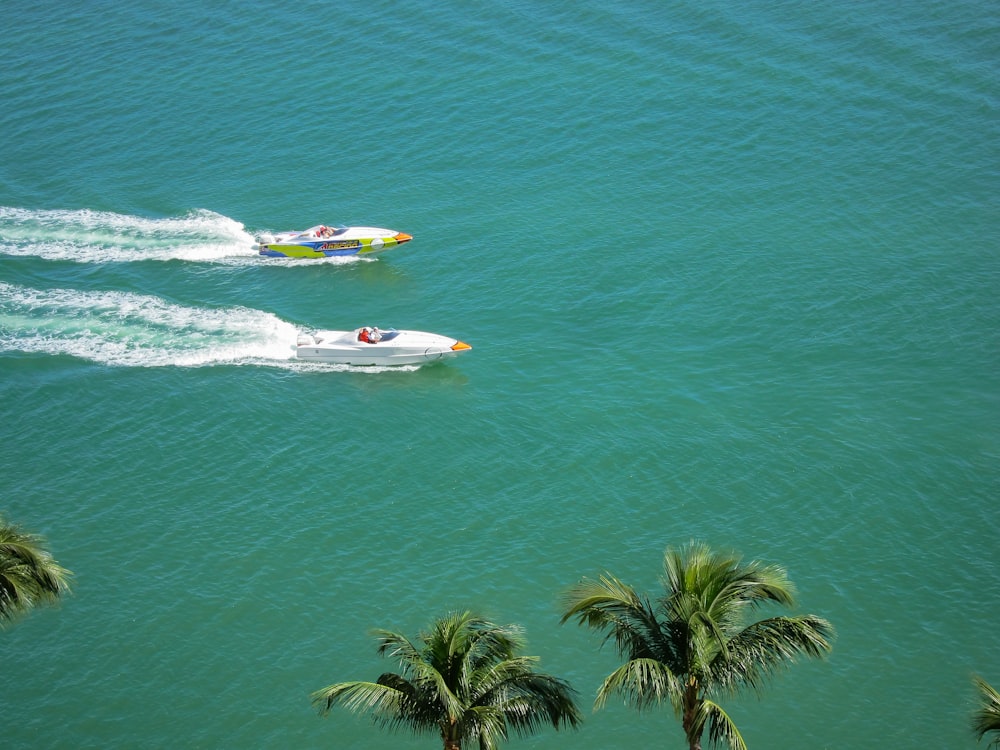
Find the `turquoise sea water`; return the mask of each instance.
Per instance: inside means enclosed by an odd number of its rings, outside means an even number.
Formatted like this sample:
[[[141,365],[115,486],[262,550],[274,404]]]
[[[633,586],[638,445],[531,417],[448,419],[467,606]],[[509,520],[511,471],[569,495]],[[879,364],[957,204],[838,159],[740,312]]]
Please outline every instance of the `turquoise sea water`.
[[[0,61],[0,513],[47,537],[57,559],[75,572],[73,596],[1,633],[5,748],[435,748],[439,740],[386,734],[344,711],[319,719],[307,695],[336,680],[373,678],[391,665],[375,656],[371,627],[416,631],[447,610],[472,608],[499,622],[520,622],[543,669],[572,681],[588,714],[583,728],[508,743],[532,748],[685,747],[669,709],[639,715],[617,703],[591,715],[593,692],[617,662],[592,633],[559,624],[558,595],[580,577],[607,571],[655,593],[664,546],[695,538],[784,565],[799,588],[799,610],[830,618],[839,634],[830,659],[797,665],[762,693],[727,703],[751,748],[971,748],[972,672],[1000,687],[1000,239],[1000,11],[995,3],[392,2],[175,3],[10,3]],[[289,358],[297,329],[368,324],[435,331],[471,342],[474,351],[448,364],[400,371],[302,367]],[[322,223],[379,225],[414,234],[415,241],[372,260],[281,262],[253,255],[253,234]]]

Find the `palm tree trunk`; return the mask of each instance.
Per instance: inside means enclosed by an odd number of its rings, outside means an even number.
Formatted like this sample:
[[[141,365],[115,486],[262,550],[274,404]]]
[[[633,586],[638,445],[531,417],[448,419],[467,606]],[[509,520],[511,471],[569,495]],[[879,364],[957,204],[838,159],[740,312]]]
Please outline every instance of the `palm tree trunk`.
[[[456,720],[453,717],[448,724],[441,727],[441,734],[443,741],[443,750],[461,750],[461,737],[455,737]]]
[[[687,684],[683,701],[683,710],[682,725],[689,742],[689,750],[702,750],[701,739],[701,732],[699,731],[696,735],[692,735],[692,730],[700,701],[698,697],[698,688],[696,680],[692,678]]]

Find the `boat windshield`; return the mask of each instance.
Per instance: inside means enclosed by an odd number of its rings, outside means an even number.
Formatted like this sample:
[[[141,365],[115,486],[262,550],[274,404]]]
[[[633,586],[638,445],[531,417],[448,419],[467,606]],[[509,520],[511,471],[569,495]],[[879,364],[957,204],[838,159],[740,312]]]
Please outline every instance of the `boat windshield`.
[[[322,225],[317,225],[299,233],[300,236],[309,237],[328,238],[342,234],[350,228],[343,225],[334,226]]]

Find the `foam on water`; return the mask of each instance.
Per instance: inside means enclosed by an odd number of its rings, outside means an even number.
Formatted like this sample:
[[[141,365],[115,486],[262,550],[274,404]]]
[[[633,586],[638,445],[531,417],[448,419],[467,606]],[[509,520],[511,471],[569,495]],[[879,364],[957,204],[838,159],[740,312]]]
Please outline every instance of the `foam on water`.
[[[271,313],[244,307],[215,308],[181,306],[153,296],[119,291],[38,290],[0,282],[0,350],[73,356],[111,366],[140,367],[230,365],[276,366],[303,372],[360,372],[413,371],[420,367],[354,367],[346,365],[300,362],[294,358],[294,345],[299,329]]]
[[[280,362],[291,358],[297,328],[269,313],[240,307],[221,309],[185,307],[152,296],[118,291],[81,291],[65,289],[37,290],[0,282],[0,350],[70,355],[114,366],[194,366],[223,363]]]
[[[239,222],[211,211],[198,210],[181,217],[150,218],[90,210],[30,210],[14,207],[0,207],[0,253],[5,255],[94,263],[154,260],[223,261],[258,256],[252,247],[254,239]]]

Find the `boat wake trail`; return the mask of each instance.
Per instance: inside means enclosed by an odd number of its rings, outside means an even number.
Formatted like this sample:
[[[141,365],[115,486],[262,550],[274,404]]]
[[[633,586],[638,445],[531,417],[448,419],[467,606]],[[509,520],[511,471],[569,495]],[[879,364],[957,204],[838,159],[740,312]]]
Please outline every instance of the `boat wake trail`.
[[[216,308],[182,306],[154,296],[118,291],[85,291],[65,289],[39,290],[0,282],[0,355],[9,352],[71,356],[109,366],[128,367],[196,367],[216,365],[256,365],[298,371],[362,371],[366,373],[416,370],[417,366],[393,367],[367,367],[303,362],[296,359],[294,346],[301,329],[268,312],[242,307]]]
[[[215,309],[187,307],[167,302],[157,297],[123,292],[93,292],[62,289],[36,290],[0,282],[0,352],[12,351],[68,355],[112,366],[199,366],[219,364],[281,364],[292,358],[297,328],[270,313],[239,307]]]
[[[254,237],[238,222],[208,210],[198,210],[178,218],[150,218],[87,210],[31,210],[0,206],[0,255],[29,257],[86,263],[181,260],[240,264],[259,257],[253,247]]]

